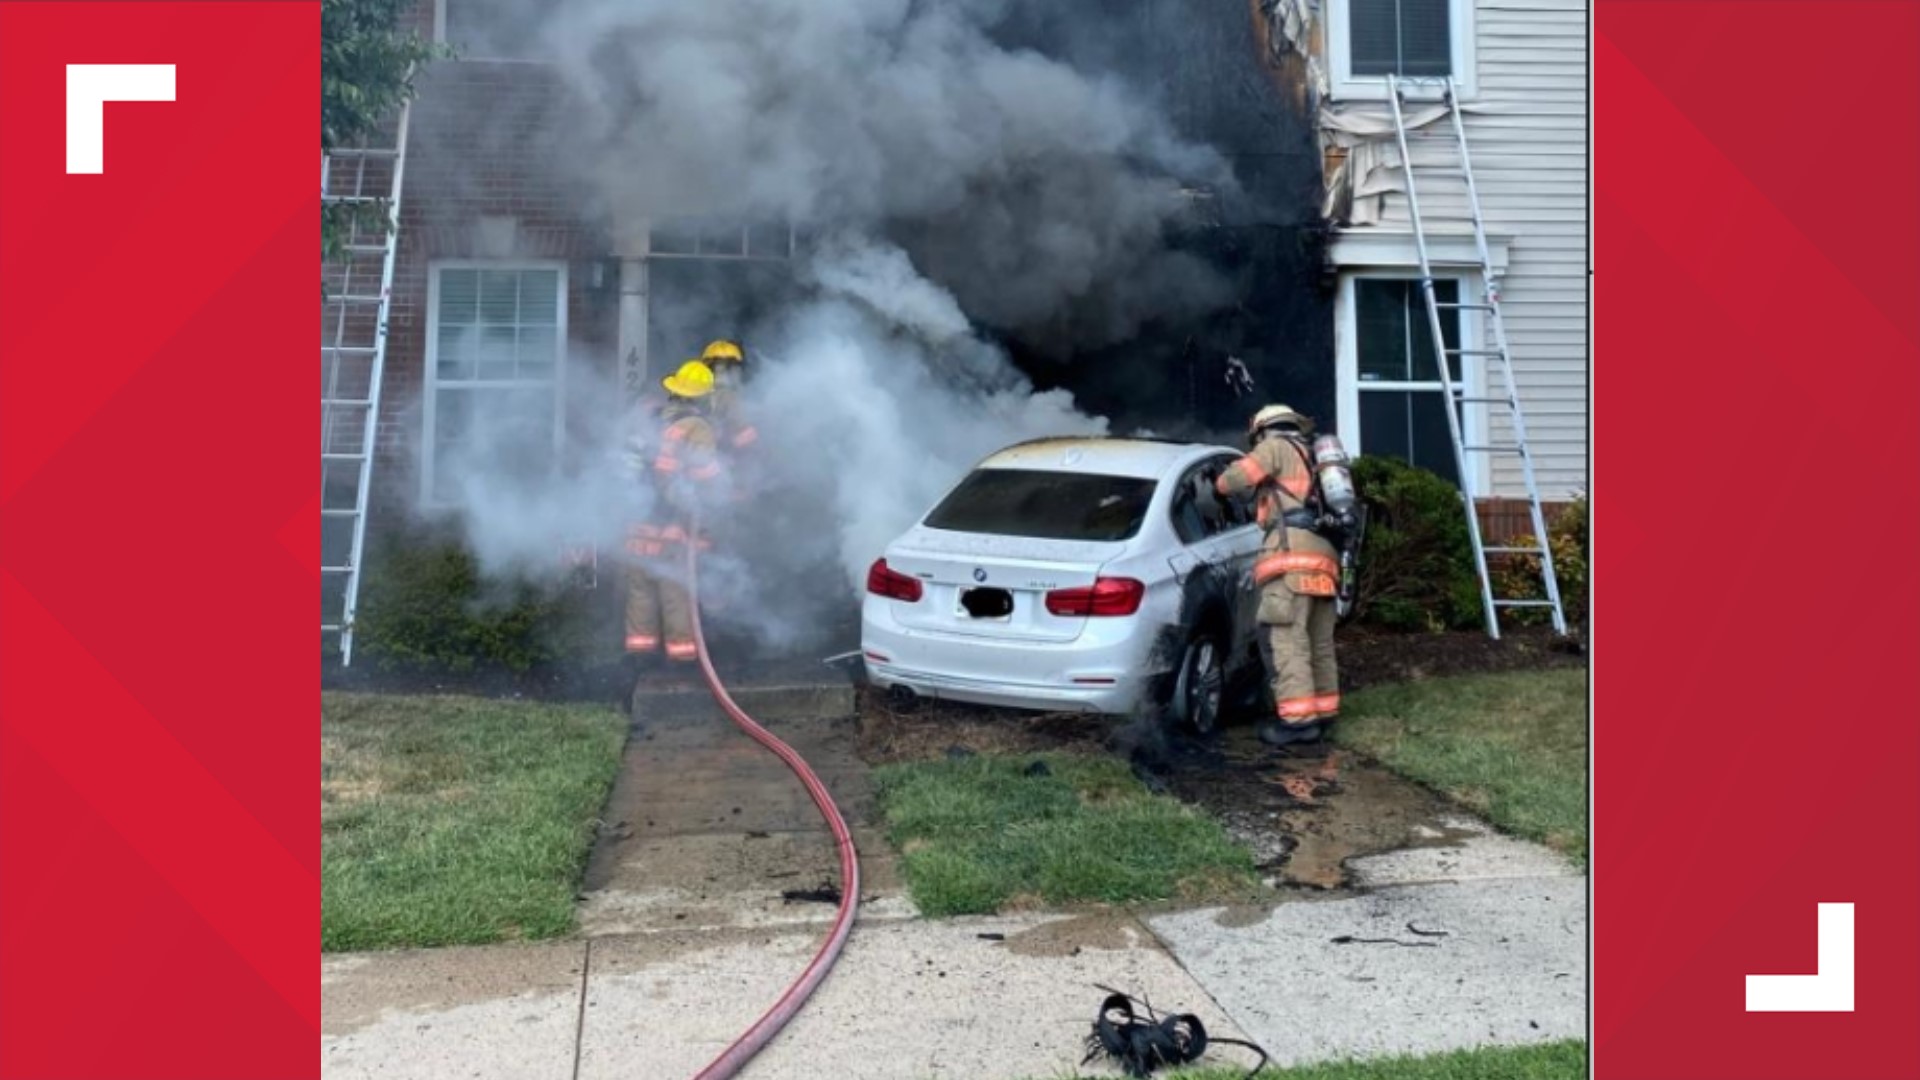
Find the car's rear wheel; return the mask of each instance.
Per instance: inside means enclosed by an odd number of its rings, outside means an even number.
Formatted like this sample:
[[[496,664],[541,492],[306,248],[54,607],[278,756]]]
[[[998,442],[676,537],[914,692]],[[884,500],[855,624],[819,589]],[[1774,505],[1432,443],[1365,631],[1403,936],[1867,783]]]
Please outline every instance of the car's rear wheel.
[[[1204,629],[1195,633],[1185,648],[1173,688],[1171,704],[1178,721],[1199,734],[1210,734],[1219,725],[1226,688],[1225,652],[1219,636]]]

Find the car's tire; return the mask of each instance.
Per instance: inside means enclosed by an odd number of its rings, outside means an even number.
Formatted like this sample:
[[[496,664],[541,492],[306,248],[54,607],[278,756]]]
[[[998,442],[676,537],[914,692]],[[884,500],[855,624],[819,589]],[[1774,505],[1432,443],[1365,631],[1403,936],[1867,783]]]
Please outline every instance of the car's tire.
[[[1227,680],[1226,650],[1221,636],[1211,628],[1204,626],[1194,632],[1184,649],[1170,689],[1168,705],[1172,716],[1180,725],[1198,734],[1210,734],[1219,727],[1226,700]]]

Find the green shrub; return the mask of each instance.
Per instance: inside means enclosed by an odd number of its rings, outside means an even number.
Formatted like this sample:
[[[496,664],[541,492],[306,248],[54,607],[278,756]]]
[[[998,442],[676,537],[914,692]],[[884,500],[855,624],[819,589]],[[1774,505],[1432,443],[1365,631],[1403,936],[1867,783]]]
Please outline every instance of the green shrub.
[[[1395,629],[1432,631],[1478,626],[1484,618],[1462,498],[1458,488],[1440,476],[1394,458],[1362,456],[1354,464],[1355,481],[1368,510],[1367,532],[1362,557],[1354,617],[1358,621]]]
[[[1590,542],[1588,501],[1583,496],[1567,504],[1548,525],[1549,547],[1565,615],[1570,627],[1585,619],[1588,598]],[[1538,558],[1533,556],[1508,556],[1495,569],[1496,592],[1502,598],[1545,599],[1545,589]],[[1545,609],[1504,609],[1502,619],[1511,624],[1543,624],[1550,618]],[[1536,540],[1530,533],[1502,541],[1503,546],[1533,546]]]
[[[421,528],[390,535],[369,558],[355,629],[355,645],[381,667],[458,672],[501,668],[518,672],[565,662],[591,662],[614,649],[618,638],[592,600],[606,588],[584,593],[557,583],[491,580],[484,576],[476,560],[456,538]]]

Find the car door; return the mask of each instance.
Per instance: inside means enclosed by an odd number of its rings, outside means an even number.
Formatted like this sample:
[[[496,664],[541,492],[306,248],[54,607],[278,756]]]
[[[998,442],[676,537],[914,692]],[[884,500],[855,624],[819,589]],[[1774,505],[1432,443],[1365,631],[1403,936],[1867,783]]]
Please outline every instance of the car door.
[[[1251,507],[1231,499],[1217,498],[1217,514],[1207,515],[1195,497],[1196,486],[1212,486],[1204,478],[1209,471],[1216,475],[1237,460],[1237,455],[1222,452],[1192,466],[1181,474],[1172,505],[1174,531],[1184,547],[1169,558],[1177,578],[1184,585],[1194,573],[1204,571],[1230,608],[1233,639],[1229,644],[1228,656],[1236,660],[1249,654],[1254,645],[1256,600],[1252,589],[1251,572],[1260,550],[1262,537]]]

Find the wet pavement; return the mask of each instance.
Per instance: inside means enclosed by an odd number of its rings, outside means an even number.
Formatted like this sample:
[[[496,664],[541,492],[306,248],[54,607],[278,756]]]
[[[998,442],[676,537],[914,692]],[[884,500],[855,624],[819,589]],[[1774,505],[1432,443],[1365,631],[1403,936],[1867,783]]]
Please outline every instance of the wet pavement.
[[[1169,740],[1161,770],[1170,794],[1208,810],[1237,839],[1254,851],[1260,870],[1275,887],[1331,890],[1353,885],[1350,860],[1401,849],[1458,845],[1468,836],[1447,822],[1459,814],[1433,793],[1326,741],[1277,751],[1260,743],[1254,725],[1241,723],[1209,738],[1179,737]]]
[[[832,917],[833,904],[790,900],[788,892],[841,888],[835,841],[802,784],[780,759],[738,729],[701,685],[657,677],[642,683],[634,697],[632,730],[585,876],[579,921],[585,935],[804,923]],[[888,846],[875,827],[875,804],[867,767],[856,757],[850,688],[829,684],[769,687],[764,683],[730,686],[736,701],[775,735],[793,747],[817,773],[852,828],[861,863],[861,893],[870,917],[910,914]]]

